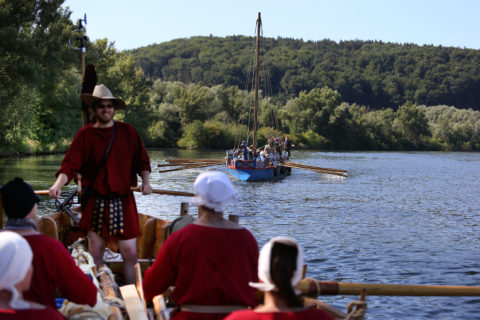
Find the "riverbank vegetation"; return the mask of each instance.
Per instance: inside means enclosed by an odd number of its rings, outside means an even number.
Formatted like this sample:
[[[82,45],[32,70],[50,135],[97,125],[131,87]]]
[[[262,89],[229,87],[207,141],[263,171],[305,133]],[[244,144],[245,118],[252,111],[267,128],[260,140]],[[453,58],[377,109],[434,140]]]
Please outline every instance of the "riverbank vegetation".
[[[333,150],[449,150],[480,151],[480,50],[395,44],[364,41],[334,42],[326,40],[315,42],[290,39],[267,39],[264,57],[269,63],[265,67],[269,85],[261,90],[259,122],[259,144],[265,143],[268,137],[289,135],[298,148]],[[126,101],[128,108],[118,113],[118,119],[131,123],[137,128],[147,147],[169,147],[218,149],[231,148],[252,135],[253,113],[253,96],[245,87],[251,76],[252,38],[240,36],[224,37],[197,37],[175,40],[130,51],[119,51],[106,39],[87,43],[87,62],[95,65],[99,81],[107,85],[113,93]],[[0,154],[48,152],[64,151],[81,124],[79,94],[81,87],[80,53],[69,48],[67,42],[78,36],[68,10],[61,8],[63,1],[0,1],[0,114]]]

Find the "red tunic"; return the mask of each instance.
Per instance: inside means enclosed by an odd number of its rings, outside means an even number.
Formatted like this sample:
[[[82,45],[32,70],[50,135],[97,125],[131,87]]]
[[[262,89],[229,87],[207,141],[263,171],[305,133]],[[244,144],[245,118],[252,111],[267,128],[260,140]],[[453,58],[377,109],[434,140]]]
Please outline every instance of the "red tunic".
[[[311,308],[302,311],[296,312],[255,312],[252,310],[246,310],[236,311],[230,314],[225,320],[333,320],[334,318],[329,314],[325,311],[320,309]]]
[[[0,320],[13,320],[17,319],[22,320],[65,320],[65,317],[59,312],[51,307],[48,306],[44,309],[28,309],[22,310],[4,309],[0,309]]]
[[[123,235],[119,235],[120,238],[125,239],[135,238],[140,234],[137,209],[134,196],[130,190],[130,186],[137,186],[137,175],[144,171],[151,171],[149,157],[137,132],[131,125],[117,121],[117,130],[112,146],[105,163],[100,169],[93,184],[93,188],[98,195],[122,195],[123,215],[125,227]],[[90,180],[102,158],[110,142],[113,131],[113,126],[109,128],[97,128],[90,124],[78,130],[63,160],[61,167],[56,174],[65,173],[70,181],[78,171],[82,176],[82,187],[90,186]],[[79,226],[85,230],[91,230],[94,201],[94,197],[90,197],[88,202],[83,211]],[[108,221],[108,207],[106,217],[104,221]],[[108,238],[106,232],[101,236]]]
[[[257,282],[258,245],[252,234],[246,229],[222,229],[191,224],[186,227],[172,234],[162,246],[153,265],[144,273],[143,286],[146,300],[151,301],[154,296],[162,293],[171,286],[175,286],[172,297],[178,307],[185,304],[202,305],[237,305],[254,306],[258,304],[255,295],[255,290],[247,284],[251,281]],[[187,312],[180,312],[175,315],[175,319],[223,319],[226,315],[199,314]]]
[[[23,236],[29,243],[34,254],[32,263],[34,271],[30,289],[23,294],[25,300],[33,301],[48,306],[56,307],[55,300],[55,293],[57,287],[60,291],[62,296],[69,300],[78,304],[88,304],[93,307],[96,303],[97,293],[97,288],[92,281],[85,275],[81,269],[77,267],[72,257],[60,242],[47,236],[41,234],[35,235]]]

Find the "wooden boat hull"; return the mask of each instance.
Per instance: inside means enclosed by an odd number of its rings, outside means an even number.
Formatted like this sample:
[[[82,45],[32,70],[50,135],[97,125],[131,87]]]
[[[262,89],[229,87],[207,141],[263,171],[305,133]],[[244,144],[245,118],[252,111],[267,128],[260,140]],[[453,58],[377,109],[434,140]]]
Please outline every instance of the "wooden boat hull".
[[[227,164],[229,171],[235,179],[242,181],[258,181],[270,179],[276,179],[281,178],[290,171],[285,168],[280,166],[276,167],[272,166],[262,167],[256,167],[255,160],[237,160],[231,161]]]

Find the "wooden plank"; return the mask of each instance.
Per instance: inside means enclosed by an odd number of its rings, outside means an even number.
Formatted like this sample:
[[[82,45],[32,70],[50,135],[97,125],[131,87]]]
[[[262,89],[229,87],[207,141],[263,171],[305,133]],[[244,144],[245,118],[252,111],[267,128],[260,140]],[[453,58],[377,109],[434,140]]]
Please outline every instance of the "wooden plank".
[[[166,306],[164,296],[163,294],[159,295],[158,295],[153,298],[154,311],[156,316],[158,320],[165,320],[167,319],[166,312]]]
[[[127,285],[120,287],[121,293],[126,306],[126,309],[130,319],[135,320],[148,320],[147,314],[143,304],[141,301],[136,288],[132,283],[131,285]]]
[[[146,303],[144,296],[143,288],[142,283],[142,272],[140,264],[138,262],[135,264],[136,282],[136,288],[140,299],[144,306],[144,309],[147,310]]]
[[[113,273],[123,273],[124,262],[122,261],[106,261],[107,266],[111,269]],[[142,271],[143,272],[147,269],[153,264],[154,260],[152,259],[138,259],[138,263],[140,264]]]
[[[56,221],[52,218],[48,216],[43,216],[38,219],[38,231],[43,234],[48,236],[54,239],[59,240],[57,225]]]
[[[153,254],[153,250],[155,237],[156,218],[149,218],[144,224],[141,236],[137,243],[138,245],[138,258],[143,259],[150,259],[154,258]]]

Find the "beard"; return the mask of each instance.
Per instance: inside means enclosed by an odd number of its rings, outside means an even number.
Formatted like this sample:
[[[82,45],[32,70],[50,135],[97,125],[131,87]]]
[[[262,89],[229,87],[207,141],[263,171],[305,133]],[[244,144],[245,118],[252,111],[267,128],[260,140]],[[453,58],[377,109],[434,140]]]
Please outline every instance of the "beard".
[[[97,121],[101,124],[106,124],[110,123],[113,119],[114,115],[114,112],[109,113],[97,112],[95,115],[96,121]]]
[[[111,122],[113,118],[113,116],[111,116],[107,118],[97,117],[97,121],[101,123],[102,124],[107,124]]]

